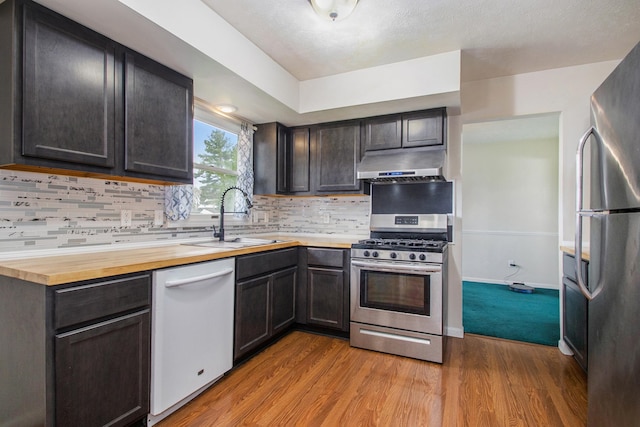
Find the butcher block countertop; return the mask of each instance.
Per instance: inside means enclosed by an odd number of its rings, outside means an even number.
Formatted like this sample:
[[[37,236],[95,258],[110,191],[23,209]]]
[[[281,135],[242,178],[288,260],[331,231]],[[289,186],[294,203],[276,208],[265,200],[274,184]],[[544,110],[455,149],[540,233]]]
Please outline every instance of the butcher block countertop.
[[[560,250],[564,253],[566,253],[570,255],[575,256],[575,248],[571,246],[560,246]],[[590,261],[590,253],[587,251],[583,249],[581,256],[582,259],[586,261]]]
[[[233,249],[210,248],[176,243],[142,248],[115,250],[111,247],[110,250],[51,256],[25,258],[0,261],[0,275],[6,276],[49,286],[117,275],[157,269],[265,251],[300,246],[313,246],[339,248],[349,248],[356,239],[342,236],[334,236],[320,237],[316,236],[268,235],[261,235],[256,237],[279,240],[277,243]]]

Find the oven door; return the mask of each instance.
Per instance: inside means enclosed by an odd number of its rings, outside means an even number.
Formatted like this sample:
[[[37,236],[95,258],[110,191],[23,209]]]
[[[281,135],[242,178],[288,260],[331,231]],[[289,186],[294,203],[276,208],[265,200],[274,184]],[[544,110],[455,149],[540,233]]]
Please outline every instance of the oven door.
[[[442,264],[426,264],[402,262],[364,260],[354,259],[351,263],[351,321],[412,331],[441,335],[443,330],[442,313]]]

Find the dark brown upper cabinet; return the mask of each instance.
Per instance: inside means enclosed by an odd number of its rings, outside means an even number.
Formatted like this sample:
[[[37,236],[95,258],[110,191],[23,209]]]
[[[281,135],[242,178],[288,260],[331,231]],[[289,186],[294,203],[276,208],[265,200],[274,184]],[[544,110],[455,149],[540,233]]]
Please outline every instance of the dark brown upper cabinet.
[[[288,156],[289,150],[288,145],[290,133],[288,128],[279,123],[273,122],[257,125],[257,130],[254,134],[254,194],[285,194],[289,192],[288,167]]]
[[[306,127],[301,128],[295,128],[291,130],[291,160],[288,168],[290,181],[289,188],[289,192],[306,192],[310,191],[310,130]]]
[[[361,182],[356,178],[357,166],[360,160],[360,140],[361,132],[359,120],[345,122],[324,124],[318,127],[316,133],[316,173],[317,179],[316,192],[356,192],[361,190]]]
[[[125,135],[124,139],[125,151],[124,175],[142,177],[149,175],[178,179],[191,183],[193,174],[192,167],[193,152],[192,135],[193,109],[193,93],[192,80],[147,58],[128,51],[125,55],[124,77],[125,87]]]
[[[445,148],[445,124],[446,112],[444,108],[441,108],[406,114],[402,114],[402,145],[404,148],[429,146]]]
[[[402,147],[402,120],[400,115],[395,115],[391,116],[384,116],[371,118],[364,120],[364,126],[365,136],[364,147],[365,151],[398,148]]]
[[[394,115],[373,117],[364,120],[364,150],[368,151],[389,149],[423,147],[446,148],[446,108],[438,108]]]
[[[286,194],[303,192],[307,193],[311,191],[310,174],[310,132],[308,127],[293,128],[291,129],[279,123],[275,122],[257,125],[258,129],[254,135],[254,194]]]
[[[47,159],[73,163],[98,166],[109,169],[115,167],[116,109],[116,73],[115,44],[109,39],[71,24],[67,20],[37,8],[24,6],[24,39],[23,86],[22,155],[34,158]]]
[[[28,0],[7,0],[0,4],[0,54],[5,59],[0,64],[0,167],[115,179],[192,183],[192,144],[193,90],[191,80],[65,17]]]

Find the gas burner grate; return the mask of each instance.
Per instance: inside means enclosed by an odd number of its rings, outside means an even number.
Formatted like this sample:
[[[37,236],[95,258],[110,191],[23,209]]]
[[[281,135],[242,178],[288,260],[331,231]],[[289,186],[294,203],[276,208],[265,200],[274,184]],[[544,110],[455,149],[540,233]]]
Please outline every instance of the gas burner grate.
[[[359,244],[388,248],[406,249],[406,250],[427,248],[440,249],[444,247],[447,243],[446,241],[415,239],[388,239],[381,238],[377,239],[365,239],[358,242]]]

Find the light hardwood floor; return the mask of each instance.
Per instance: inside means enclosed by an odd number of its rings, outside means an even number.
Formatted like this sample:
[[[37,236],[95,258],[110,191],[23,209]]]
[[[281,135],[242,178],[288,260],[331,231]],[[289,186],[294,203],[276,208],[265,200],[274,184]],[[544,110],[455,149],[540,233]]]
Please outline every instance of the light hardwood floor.
[[[285,337],[230,373],[197,398],[162,422],[160,427],[179,426],[465,426],[586,426],[586,377],[572,358],[562,355],[557,348],[470,335],[462,339],[449,338],[443,365],[349,347],[348,341],[296,331]]]

